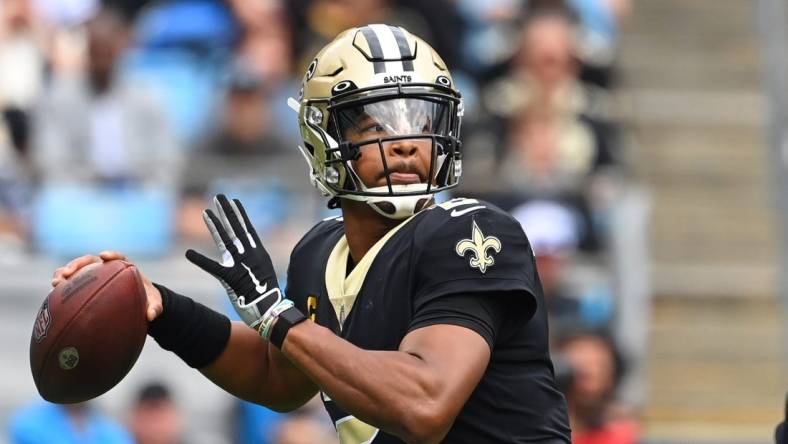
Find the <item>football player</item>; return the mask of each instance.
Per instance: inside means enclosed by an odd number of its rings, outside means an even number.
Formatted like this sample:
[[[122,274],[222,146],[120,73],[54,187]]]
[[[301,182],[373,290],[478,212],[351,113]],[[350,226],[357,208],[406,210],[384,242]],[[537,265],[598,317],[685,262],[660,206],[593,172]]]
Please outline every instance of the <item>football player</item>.
[[[297,112],[303,140],[301,151],[309,164],[311,181],[343,215],[317,223],[293,249],[287,276],[287,299],[281,292],[271,260],[239,201],[216,196],[216,208],[204,211],[204,220],[218,247],[221,258],[218,262],[189,249],[186,258],[221,281],[243,322],[235,322],[159,284],[146,281],[151,337],[233,395],[282,411],[294,410],[319,393],[343,443],[569,443],[570,437],[565,401],[556,387],[549,353],[545,303],[530,244],[517,221],[485,201],[458,198],[436,206],[433,194],[456,186],[463,170],[459,136],[463,108],[461,98],[441,57],[426,43],[398,26],[370,25],[345,31],[318,53],[305,74],[298,100],[290,100]],[[97,256],[84,256],[55,271],[55,285],[89,262],[122,258],[121,253],[105,252]]]

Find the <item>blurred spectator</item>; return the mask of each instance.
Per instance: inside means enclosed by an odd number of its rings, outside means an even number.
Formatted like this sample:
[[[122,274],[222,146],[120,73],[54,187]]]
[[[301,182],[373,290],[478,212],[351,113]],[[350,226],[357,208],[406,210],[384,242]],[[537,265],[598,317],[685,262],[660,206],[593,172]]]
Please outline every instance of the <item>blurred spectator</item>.
[[[105,416],[90,404],[80,404],[60,405],[41,401],[37,401],[16,412],[12,417],[9,424],[9,441],[13,444],[130,444],[134,442],[131,436],[119,425]]]
[[[8,137],[8,141],[12,148],[19,156],[22,161],[26,163],[29,161],[30,122],[28,114],[24,111],[15,107],[8,107],[2,111],[2,120],[7,129]]]
[[[269,88],[275,87],[290,78],[292,67],[291,37],[288,18],[282,0],[229,0],[232,10],[242,29],[242,34],[235,54],[251,64],[253,70],[257,72]]]
[[[263,85],[265,105],[268,109],[270,125],[277,134],[288,141],[293,148],[300,139],[300,133],[293,112],[287,105],[287,98],[295,96],[300,87],[300,79],[293,75],[294,63],[293,38],[286,6],[282,0],[232,0],[230,3],[235,16],[241,27],[241,36],[235,52],[236,60],[242,60],[259,78]]]
[[[566,294],[567,290],[564,281],[566,268],[571,257],[576,251],[580,236],[579,221],[570,209],[557,203],[544,201],[532,201],[514,208],[511,212],[512,216],[520,222],[529,240],[535,256],[536,264],[551,319],[551,330],[558,331],[566,318],[574,320],[577,315],[577,302]]]
[[[615,393],[624,371],[624,363],[611,339],[605,334],[589,332],[574,332],[557,341],[557,353],[564,359],[571,369],[571,377],[565,393],[567,399],[572,430],[572,441],[576,444],[633,444],[637,442],[639,434],[639,426],[633,417],[616,402]]]
[[[176,1],[158,1],[141,11],[135,23],[134,43],[132,49],[124,60],[123,71],[127,77],[143,82],[161,98],[163,108],[171,122],[179,141],[187,148],[204,133],[204,128],[214,113],[221,74],[227,61],[231,56],[239,37],[238,25],[228,5],[223,0],[180,0]]]
[[[27,155],[28,141],[28,121],[27,114],[17,108],[8,108],[0,116],[0,246],[9,242],[21,245],[22,240],[27,237],[26,223],[32,191],[32,186]]]
[[[37,130],[33,156],[45,182],[98,183],[112,185],[133,185],[142,184],[171,185],[179,176],[179,155],[175,141],[159,105],[140,84],[128,84],[117,75],[119,59],[123,56],[129,36],[129,26],[117,12],[105,9],[87,23],[88,53],[86,74],[77,76],[56,75],[34,122]]]
[[[593,167],[596,154],[596,146],[592,133],[587,126],[573,116],[551,112],[546,108],[535,105],[523,111],[522,115],[510,123],[509,133],[505,145],[509,148],[502,156],[499,166],[499,180],[509,187],[542,194],[552,194],[572,192],[582,189]]]
[[[50,85],[33,117],[31,157],[41,185],[33,202],[31,227],[36,248],[48,255],[66,257],[104,245],[111,245],[132,255],[159,256],[167,252],[172,238],[175,186],[180,177],[181,155],[161,105],[143,85],[120,75],[120,68],[131,32],[128,24],[115,10],[103,9],[85,24],[86,56],[84,64],[77,63],[66,69],[54,71]],[[82,218],[63,218],[67,214],[80,214]],[[109,218],[116,222],[107,225]]]
[[[468,166],[463,188],[478,193],[508,193],[535,198],[561,199],[571,203],[586,219],[587,225],[581,244],[582,249],[596,250],[605,234],[597,232],[595,199],[595,184],[606,170],[617,168],[614,146],[614,127],[605,120],[606,95],[583,86],[578,79],[578,67],[575,58],[574,30],[570,15],[564,8],[551,8],[531,10],[523,27],[519,49],[509,74],[487,88],[483,95],[485,107],[494,118],[466,136]]]
[[[516,49],[517,22],[524,16],[535,10],[560,9],[570,12],[572,17],[576,19],[576,32],[573,39],[577,49],[575,56],[579,64],[579,76],[583,81],[605,88],[615,86],[615,62],[618,44],[618,33],[621,23],[629,15],[631,8],[631,0],[490,0],[482,2],[473,0],[459,0],[458,9],[468,26],[468,33],[465,37],[463,46],[465,58],[465,67],[481,80],[488,79],[496,74],[514,53]]]
[[[45,59],[42,42],[43,38],[33,10],[32,0],[5,0],[0,3],[0,74],[0,109],[13,107],[27,112],[37,99],[42,87],[44,79]]]
[[[485,1],[469,0],[458,0],[457,5],[458,11],[467,25],[467,30],[463,38],[462,51],[464,68],[482,82],[486,81],[496,68],[505,64],[512,58],[517,48],[518,25],[517,21],[525,7],[526,0],[489,0]]]
[[[510,185],[519,183],[549,190],[574,189],[596,168],[613,162],[608,130],[600,120],[606,100],[604,92],[583,86],[578,80],[574,28],[568,11],[558,8],[532,11],[522,30],[520,48],[509,76],[492,86],[485,95],[486,106],[493,114],[505,119],[505,131],[507,135],[500,145],[504,149],[497,154],[500,164],[514,169],[503,174]]]
[[[276,134],[263,82],[259,72],[244,60],[240,59],[231,68],[230,75],[219,124],[190,155],[183,179],[184,196],[180,226],[181,234],[187,237],[202,237],[206,234],[200,214],[204,208],[206,195],[222,180],[231,180],[237,183],[245,181],[259,184],[270,178],[261,174],[263,167],[276,163],[276,158],[288,151],[293,154],[296,148]],[[260,193],[271,190],[260,185]]]
[[[77,26],[90,18],[98,11],[102,4],[102,0],[73,0],[61,1],[39,0],[31,0],[35,6],[35,10],[47,24],[56,28],[67,28]]]
[[[614,302],[611,287],[605,283],[606,273],[588,266],[581,277],[573,262],[577,260],[579,244],[588,230],[587,221],[572,206],[560,201],[534,199],[511,209],[512,216],[521,223],[534,252],[536,264],[548,308],[552,336],[561,335],[563,331],[581,325],[589,327],[606,327],[612,318]]]
[[[338,442],[335,433],[324,424],[318,420],[306,415],[295,414],[289,417],[280,424],[273,444],[312,444],[316,443],[329,444]]]
[[[141,387],[136,400],[130,411],[128,422],[129,429],[134,437],[136,444],[178,444],[183,442],[183,418],[167,386],[158,382],[153,382]]]
[[[581,78],[585,81],[606,88],[614,87],[615,79],[615,63],[618,44],[618,33],[621,23],[631,13],[631,0],[568,0],[569,4],[579,17],[580,25],[578,40],[578,57],[582,64]]]
[[[0,245],[19,244],[27,237],[27,220],[32,192],[31,170],[29,149],[30,133],[30,112],[40,95],[44,82],[46,60],[45,56],[43,28],[36,15],[33,0],[5,0],[0,3]]]
[[[226,156],[230,157],[255,155],[270,156],[293,150],[277,134],[275,125],[272,119],[268,94],[270,90],[261,73],[246,58],[239,58],[231,67],[228,78],[227,87],[218,128],[214,128],[214,133],[206,137],[202,145],[197,148],[197,153],[220,153],[222,157]],[[189,168],[197,166],[199,162],[193,162]]]

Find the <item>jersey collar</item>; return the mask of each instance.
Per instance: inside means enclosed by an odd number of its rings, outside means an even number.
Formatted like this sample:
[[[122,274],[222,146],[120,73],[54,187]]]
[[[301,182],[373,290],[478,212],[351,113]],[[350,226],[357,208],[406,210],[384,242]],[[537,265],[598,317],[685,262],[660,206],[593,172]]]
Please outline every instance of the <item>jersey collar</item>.
[[[348,276],[347,271],[347,263],[349,255],[349,247],[345,234],[340,238],[329,256],[325,273],[325,282],[329,299],[333,307],[341,329],[351,310],[366,276],[374,260],[387,241],[391,238],[410,221],[415,218],[415,215],[406,219],[388,232],[372,246],[353,269]]]

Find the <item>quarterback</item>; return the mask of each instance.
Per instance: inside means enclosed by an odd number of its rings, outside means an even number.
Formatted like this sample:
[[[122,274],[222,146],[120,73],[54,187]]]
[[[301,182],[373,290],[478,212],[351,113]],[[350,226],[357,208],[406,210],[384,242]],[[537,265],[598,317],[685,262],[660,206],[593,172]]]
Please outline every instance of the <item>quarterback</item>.
[[[570,435],[564,398],[556,388],[549,354],[546,308],[531,248],[518,222],[485,201],[458,198],[436,206],[433,194],[456,186],[463,170],[459,134],[464,105],[443,60],[428,44],[399,27],[371,25],[345,31],[318,53],[305,74],[298,99],[289,102],[297,112],[303,141],[301,150],[310,167],[310,180],[343,215],[316,224],[292,251],[287,276],[286,296],[282,293],[272,263],[240,202],[219,195],[202,216],[219,249],[219,261],[189,249],[186,258],[221,281],[243,322],[230,322],[226,317],[163,286],[146,280],[151,337],[218,385],[236,396],[281,411],[293,410],[319,394],[343,444],[383,443],[569,443]],[[81,256],[55,272],[54,285],[88,263],[124,257],[118,252],[104,252],[97,256]]]

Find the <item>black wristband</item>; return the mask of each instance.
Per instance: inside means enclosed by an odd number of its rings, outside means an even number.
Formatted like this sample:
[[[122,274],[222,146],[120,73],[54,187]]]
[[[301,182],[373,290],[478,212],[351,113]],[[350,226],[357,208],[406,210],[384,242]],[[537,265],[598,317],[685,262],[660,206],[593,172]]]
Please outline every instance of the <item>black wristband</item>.
[[[294,307],[292,307],[281,313],[277,318],[269,337],[269,342],[281,350],[283,343],[290,328],[299,323],[306,320],[306,316],[299,310]]]
[[[188,366],[195,368],[201,368],[213,362],[223,351],[230,337],[231,325],[227,317],[187,297],[178,294],[161,285],[154,283],[154,286],[161,292],[163,307],[163,313],[149,324],[148,334],[165,350],[171,351],[181,358]]]

